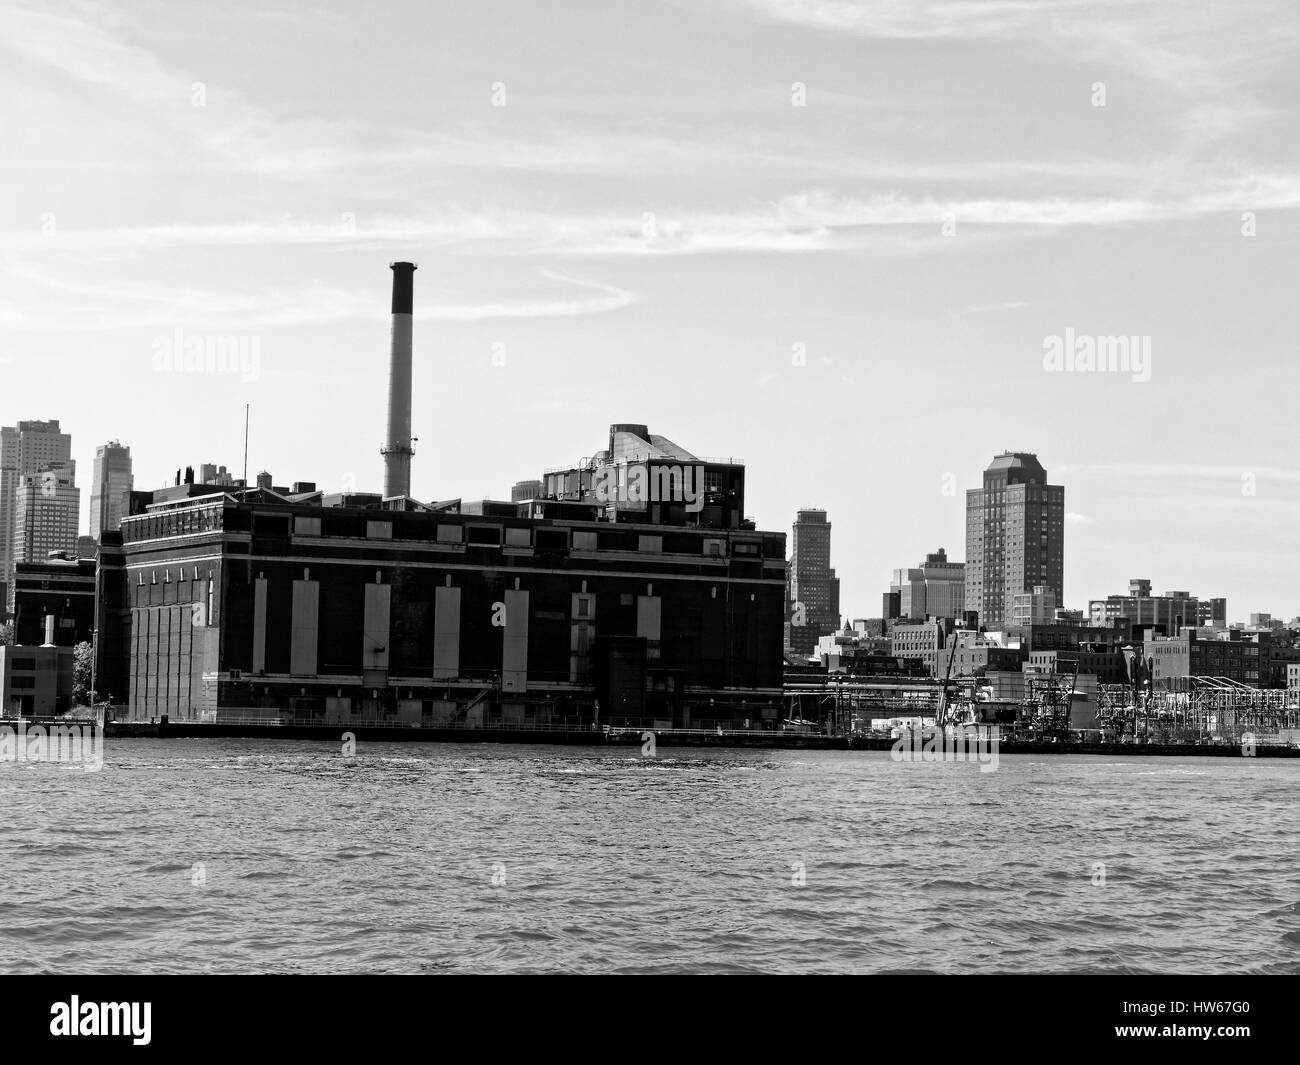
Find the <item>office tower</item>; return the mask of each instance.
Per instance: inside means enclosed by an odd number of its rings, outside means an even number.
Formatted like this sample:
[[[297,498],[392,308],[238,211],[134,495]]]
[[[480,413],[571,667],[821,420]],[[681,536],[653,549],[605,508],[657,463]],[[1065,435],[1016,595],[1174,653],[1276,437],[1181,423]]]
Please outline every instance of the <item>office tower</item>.
[[[80,507],[80,491],[75,485],[75,461],[68,461],[48,463],[39,473],[21,477],[15,495],[12,552],[14,563],[44,562],[52,551],[76,552]]]
[[[103,531],[117,531],[123,518],[128,514],[129,494],[134,487],[130,449],[121,445],[117,440],[97,447],[93,467],[90,514],[90,536],[97,540]]]
[[[0,581],[7,585],[7,603],[12,604],[14,584],[13,573],[16,511],[19,485],[21,478],[34,476],[50,464],[69,461],[71,457],[71,435],[60,431],[59,420],[43,421],[19,421],[16,427],[0,427]],[[66,547],[74,549],[77,529],[74,522],[72,541]]]
[[[831,526],[824,510],[808,509],[799,511],[793,527],[792,552],[787,574],[790,619],[787,625],[787,647],[803,658],[812,655],[820,637],[836,632],[839,627],[839,581],[830,565]]]
[[[977,611],[980,624],[986,628],[1009,624],[1013,619],[1014,597],[1042,585],[1054,591],[1058,604],[1063,599],[1063,555],[1064,487],[1047,484],[1047,474],[1033,453],[1003,453],[998,455],[984,472],[982,488],[967,491],[967,540],[965,582],[965,609]]]

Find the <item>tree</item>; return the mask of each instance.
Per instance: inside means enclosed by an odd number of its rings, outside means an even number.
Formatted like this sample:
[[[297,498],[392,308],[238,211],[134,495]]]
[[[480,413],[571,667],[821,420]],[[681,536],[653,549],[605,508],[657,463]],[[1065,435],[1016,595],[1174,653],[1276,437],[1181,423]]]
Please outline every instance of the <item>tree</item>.
[[[93,661],[93,648],[90,642],[84,641],[74,646],[73,681],[72,701],[74,706],[88,705],[93,695],[91,689]]]
[[[0,624],[0,646],[6,646],[13,645],[15,641],[14,632],[14,623],[11,621]]]

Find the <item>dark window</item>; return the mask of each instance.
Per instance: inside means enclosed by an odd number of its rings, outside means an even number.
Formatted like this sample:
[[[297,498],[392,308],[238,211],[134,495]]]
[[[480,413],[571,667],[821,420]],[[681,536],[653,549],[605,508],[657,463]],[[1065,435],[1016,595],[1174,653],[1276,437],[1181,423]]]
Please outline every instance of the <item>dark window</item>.
[[[568,543],[567,531],[563,529],[550,529],[538,528],[535,534],[535,540],[537,551],[562,551],[567,549]]]

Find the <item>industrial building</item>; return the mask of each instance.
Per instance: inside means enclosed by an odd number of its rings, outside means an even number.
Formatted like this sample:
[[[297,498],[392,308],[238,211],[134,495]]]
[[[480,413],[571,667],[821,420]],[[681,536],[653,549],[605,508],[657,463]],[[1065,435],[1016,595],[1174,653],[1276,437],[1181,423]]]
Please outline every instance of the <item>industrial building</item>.
[[[385,494],[326,494],[301,481],[286,493],[259,477],[256,489],[179,483],[144,500],[136,493],[118,534],[104,533],[99,559],[97,685],[134,720],[271,721],[347,724],[690,727],[778,724],[782,705],[785,535],[758,531],[743,516],[743,464],[699,458],[632,422],[611,425],[608,449],[571,468],[549,470],[526,500],[421,502],[411,498],[410,354],[413,264],[396,263],[394,273]]]
[[[1274,689],[1287,687],[1288,667],[1300,653],[1265,633],[1246,635],[1239,630],[1227,630],[1209,636],[1192,629],[1185,629],[1175,636],[1161,636],[1154,630],[1147,630],[1143,648],[1144,657],[1151,665],[1151,673],[1153,681],[1169,683],[1176,687],[1193,678],[1216,678],[1254,688]]]
[[[80,642],[93,640],[96,590],[96,567],[94,558],[77,558],[66,555],[39,562],[20,562],[15,565],[14,643],[25,646],[38,645],[49,631],[49,642],[60,647],[72,647]],[[53,618],[53,630],[46,630],[48,618]]]

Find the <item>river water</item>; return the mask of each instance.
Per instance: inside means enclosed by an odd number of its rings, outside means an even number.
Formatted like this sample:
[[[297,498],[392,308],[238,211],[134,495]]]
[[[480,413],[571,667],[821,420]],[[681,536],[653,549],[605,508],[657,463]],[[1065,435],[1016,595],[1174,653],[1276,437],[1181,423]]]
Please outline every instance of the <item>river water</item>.
[[[0,888],[9,910],[0,939],[0,972],[110,973],[365,972],[1117,972],[1294,973],[1300,971],[1300,837],[1295,819],[1300,760],[1003,755],[992,773],[970,763],[897,763],[885,752],[741,751],[617,748],[362,743],[350,756],[338,744],[242,740],[109,739],[101,772],[54,764],[0,763]]]

